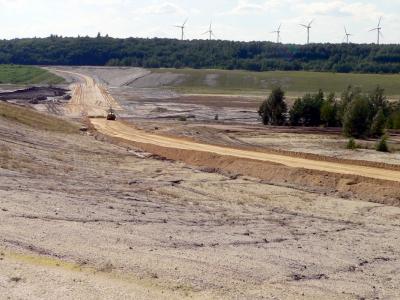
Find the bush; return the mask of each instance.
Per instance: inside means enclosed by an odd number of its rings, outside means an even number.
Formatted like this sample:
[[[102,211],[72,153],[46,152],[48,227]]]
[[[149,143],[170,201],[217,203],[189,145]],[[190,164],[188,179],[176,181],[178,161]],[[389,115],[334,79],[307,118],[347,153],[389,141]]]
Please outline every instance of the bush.
[[[370,123],[369,114],[370,116],[369,101],[365,97],[359,96],[349,104],[345,113],[344,118],[343,127],[343,131],[346,136],[358,138],[367,136],[369,132],[371,121]]]
[[[346,90],[342,93],[340,103],[338,110],[338,119],[341,124],[343,124],[345,116],[345,114],[350,103],[355,99],[361,95],[361,89],[358,87],[354,87],[350,85],[351,86],[348,86]]]
[[[388,119],[387,124],[387,128],[392,129],[400,129],[400,111],[395,111],[397,112],[393,112]]]
[[[338,109],[334,94],[332,92],[328,97],[323,103],[321,107],[320,118],[324,125],[328,127],[334,127],[339,125],[338,114]]]
[[[374,118],[371,127],[371,136],[377,137],[381,137],[384,133],[385,128],[386,124],[386,120],[382,107],[377,113]]]
[[[302,97],[297,99],[289,113],[290,115],[290,121],[291,125],[296,126],[300,125],[307,126],[317,126],[321,125],[321,108],[324,102],[324,96],[322,91],[318,91],[320,92],[314,95],[307,94]]]
[[[379,86],[377,86],[373,91],[369,93],[369,99],[371,107],[371,118],[375,117],[381,109],[384,116],[384,118],[388,116],[389,108],[389,103],[385,95],[384,94],[384,89]]]
[[[387,142],[387,136],[385,136],[387,135],[383,136],[377,144],[376,146],[376,150],[380,152],[390,152],[389,149]]]
[[[261,118],[264,125],[275,125],[280,126],[285,124],[286,120],[287,106],[285,100],[284,91],[279,87],[274,89],[273,89],[268,99],[264,101],[260,107],[258,112]]]
[[[179,116],[178,119],[178,121],[183,121],[181,122],[187,121],[187,117],[185,116]]]
[[[356,150],[358,147],[354,138],[350,138],[346,146],[346,149],[352,150]]]

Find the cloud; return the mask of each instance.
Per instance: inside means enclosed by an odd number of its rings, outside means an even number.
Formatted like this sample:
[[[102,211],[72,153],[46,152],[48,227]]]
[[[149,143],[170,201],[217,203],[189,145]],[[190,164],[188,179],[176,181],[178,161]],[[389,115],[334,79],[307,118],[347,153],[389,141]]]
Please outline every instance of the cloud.
[[[226,14],[236,15],[255,14],[259,14],[267,11],[273,9],[275,9],[286,4],[289,0],[271,0],[265,1],[261,3],[257,3],[253,1],[245,0],[239,0],[236,6],[227,12],[223,13]]]
[[[173,3],[169,2],[163,2],[163,3],[151,5],[146,7],[139,8],[134,10],[132,13],[144,15],[142,14],[149,15],[167,15],[171,14],[182,15],[186,15],[187,11],[181,7]]]
[[[375,19],[384,14],[374,4],[362,2],[353,2],[337,0],[338,1],[318,1],[306,4],[302,3],[298,5],[299,10],[304,14],[311,16],[316,16],[320,15],[342,17],[351,17],[357,20],[370,20]]]

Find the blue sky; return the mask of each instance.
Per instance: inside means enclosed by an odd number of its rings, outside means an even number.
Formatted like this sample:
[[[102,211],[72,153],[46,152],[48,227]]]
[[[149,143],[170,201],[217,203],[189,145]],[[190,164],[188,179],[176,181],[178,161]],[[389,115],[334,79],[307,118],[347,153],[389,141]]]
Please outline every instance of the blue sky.
[[[186,39],[206,38],[202,33],[206,31],[212,19],[214,33],[218,38],[232,40],[276,40],[275,34],[269,33],[274,30],[282,23],[282,42],[304,43],[306,39],[306,31],[297,24],[315,19],[311,33],[311,42],[343,42],[345,25],[354,36],[350,39],[356,43],[363,42],[371,43],[376,41],[376,34],[367,31],[377,25],[379,17],[383,16],[382,27],[383,43],[400,43],[400,0],[382,0],[378,1],[360,0],[214,0],[151,0],[147,1],[129,0],[0,0],[0,38],[29,37],[37,36],[42,37],[57,34],[65,36],[89,35],[94,36],[99,32],[116,37],[163,37],[172,38],[179,37],[179,29],[172,27],[189,18],[186,31]]]

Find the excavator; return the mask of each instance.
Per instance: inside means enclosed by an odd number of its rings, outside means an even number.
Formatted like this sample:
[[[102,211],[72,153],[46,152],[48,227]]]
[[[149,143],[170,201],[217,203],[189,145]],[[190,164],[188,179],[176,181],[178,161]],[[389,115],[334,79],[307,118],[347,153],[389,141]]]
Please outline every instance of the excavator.
[[[110,121],[115,121],[116,119],[116,115],[115,111],[111,108],[113,107],[110,107],[107,113],[107,120]]]

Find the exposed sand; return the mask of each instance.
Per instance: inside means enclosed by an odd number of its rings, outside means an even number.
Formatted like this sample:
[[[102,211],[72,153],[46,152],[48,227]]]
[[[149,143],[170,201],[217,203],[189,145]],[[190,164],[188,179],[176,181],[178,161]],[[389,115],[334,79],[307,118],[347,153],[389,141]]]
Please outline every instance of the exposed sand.
[[[399,186],[399,170],[374,167],[372,163],[341,163],[333,159],[307,159],[308,155],[280,154],[275,152],[247,150],[240,147],[266,142],[253,140],[252,132],[265,130],[255,125],[196,122],[159,121],[154,114],[164,114],[164,109],[153,112],[154,119],[135,119],[136,127],[123,122],[106,122],[102,119],[92,119],[93,123],[106,134],[123,138],[113,138],[96,133],[66,135],[35,130],[0,118],[0,297],[14,299],[323,299],[400,299],[400,208],[386,204],[400,205]],[[108,105],[121,106],[120,115],[132,116],[132,102],[115,100],[107,91],[107,78],[116,77],[118,73],[106,76],[107,68],[85,68],[85,72],[63,67],[64,75],[73,83],[74,95],[70,105],[70,116],[104,114]],[[187,110],[204,112],[204,118],[213,118],[211,106],[188,104]],[[154,153],[188,163],[167,160],[139,150],[134,144]],[[154,89],[150,95],[174,96],[170,92]],[[130,88],[123,86],[115,90],[130,94]],[[387,205],[357,200],[362,193],[369,195],[362,199]],[[133,106],[139,110],[142,106],[141,97]],[[147,110],[161,107],[148,102]],[[101,78],[92,79],[90,72],[97,72]],[[283,133],[271,129],[273,138]],[[222,107],[222,111],[229,113],[233,109]],[[214,145],[204,144],[208,138]],[[164,103],[167,110],[173,104]]]
[[[180,139],[151,134],[138,130],[122,122],[109,122],[103,119],[92,119],[91,122],[99,132],[107,135],[141,143],[156,145],[162,147],[197,151],[215,153],[215,154],[268,162],[280,164],[294,168],[301,168],[343,174],[347,174],[361,176],[371,178],[400,182],[400,170],[392,170],[356,165],[346,164],[342,163],[308,159],[297,157],[252,151],[248,151],[244,150],[199,143]]]
[[[347,200],[314,192],[263,183],[253,178],[211,173],[179,163],[159,160],[134,150],[131,146],[114,146],[87,136],[67,135],[37,131],[0,119],[0,148],[2,154],[0,164],[0,291],[2,297],[14,299],[174,299],[178,298],[263,299],[369,299],[376,298],[395,299],[399,297],[400,237],[400,209],[351,199]]]

